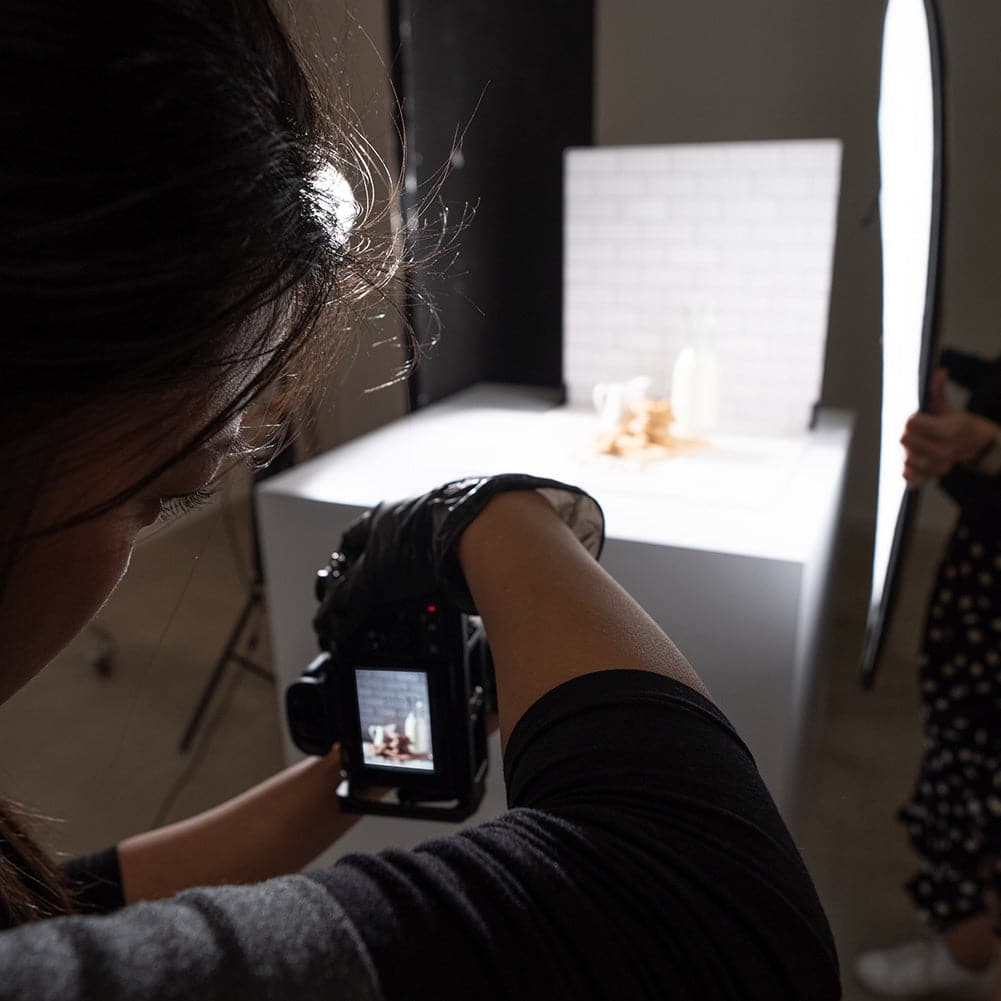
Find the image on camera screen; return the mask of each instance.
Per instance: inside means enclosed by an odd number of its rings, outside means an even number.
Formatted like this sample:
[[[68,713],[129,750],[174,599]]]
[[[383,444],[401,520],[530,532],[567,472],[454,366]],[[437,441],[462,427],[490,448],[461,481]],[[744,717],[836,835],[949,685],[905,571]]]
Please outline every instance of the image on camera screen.
[[[355,672],[364,765],[376,767],[434,771],[434,766],[427,673],[421,671],[357,668]]]

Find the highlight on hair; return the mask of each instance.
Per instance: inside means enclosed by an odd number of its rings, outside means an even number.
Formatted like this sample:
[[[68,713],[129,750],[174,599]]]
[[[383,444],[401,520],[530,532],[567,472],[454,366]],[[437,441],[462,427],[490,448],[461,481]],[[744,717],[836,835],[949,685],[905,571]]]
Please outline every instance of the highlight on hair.
[[[370,292],[385,294],[405,261],[400,226],[384,226],[398,182],[361,133],[350,110],[316,84],[266,0],[114,0],[93,6],[73,0],[0,0],[0,129],[7,138],[0,148],[0,296],[5,324],[0,346],[0,413],[5,433],[6,485],[0,504],[0,595],[30,539],[91,519],[121,504],[208,440],[282,377],[298,392],[308,392],[308,381],[295,373],[321,372],[351,345],[346,336],[311,337],[320,325],[333,327]],[[125,415],[148,408],[150,429],[157,427],[156,404],[184,405],[226,385],[227,403],[189,433],[183,446],[132,484],[56,525],[35,523],[38,493],[64,472],[97,428],[116,430]],[[67,910],[72,904],[54,866],[31,839],[13,807],[0,801],[0,927]]]

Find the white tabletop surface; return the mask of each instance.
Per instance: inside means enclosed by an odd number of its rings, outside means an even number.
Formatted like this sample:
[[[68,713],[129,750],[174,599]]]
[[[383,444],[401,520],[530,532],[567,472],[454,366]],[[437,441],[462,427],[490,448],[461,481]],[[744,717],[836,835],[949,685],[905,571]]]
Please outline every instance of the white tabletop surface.
[[[823,411],[817,429],[793,436],[773,437],[715,434],[704,450],[644,464],[597,454],[592,445],[597,428],[595,411],[552,406],[544,391],[486,384],[471,388],[318,457],[260,486],[262,491],[348,505],[369,506],[380,501],[411,496],[458,477],[521,471],[576,484],[592,493],[604,507],[608,538],[776,559],[803,560],[812,552],[819,528],[815,513],[828,507],[832,490],[839,484],[851,437],[852,416],[842,411]]]

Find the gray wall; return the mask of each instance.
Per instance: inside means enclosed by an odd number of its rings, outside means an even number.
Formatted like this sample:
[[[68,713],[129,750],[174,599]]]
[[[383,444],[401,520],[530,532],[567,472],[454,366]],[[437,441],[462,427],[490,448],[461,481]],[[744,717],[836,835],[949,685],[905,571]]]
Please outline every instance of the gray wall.
[[[1001,169],[1001,64],[998,60],[997,40],[1001,35],[1001,5],[985,0],[966,0],[962,3],[943,3],[943,34],[947,63],[948,181],[944,268],[945,291],[943,321],[948,341],[973,350],[996,353],[1001,349],[997,318],[1001,312]]]

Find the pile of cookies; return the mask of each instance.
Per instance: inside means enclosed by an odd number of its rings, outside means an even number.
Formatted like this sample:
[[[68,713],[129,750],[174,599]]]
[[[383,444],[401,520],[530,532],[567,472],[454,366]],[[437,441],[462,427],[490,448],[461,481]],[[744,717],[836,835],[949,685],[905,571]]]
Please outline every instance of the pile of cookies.
[[[597,442],[597,451],[602,454],[616,456],[644,462],[665,458],[689,452],[705,446],[703,440],[676,437],[671,431],[674,418],[670,402],[664,399],[658,400],[643,399],[629,405],[627,412],[619,426],[610,433],[606,432],[600,435]]]

